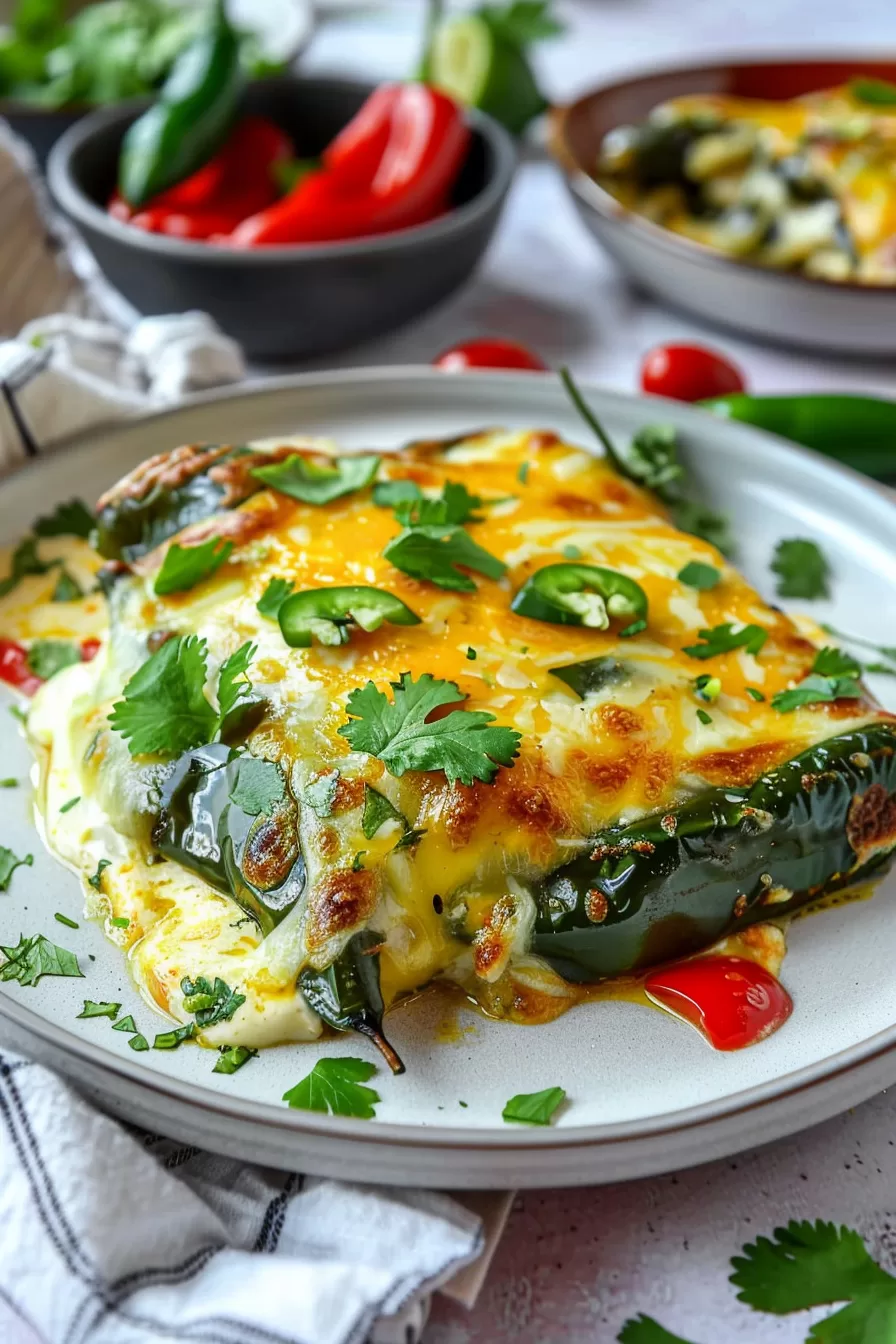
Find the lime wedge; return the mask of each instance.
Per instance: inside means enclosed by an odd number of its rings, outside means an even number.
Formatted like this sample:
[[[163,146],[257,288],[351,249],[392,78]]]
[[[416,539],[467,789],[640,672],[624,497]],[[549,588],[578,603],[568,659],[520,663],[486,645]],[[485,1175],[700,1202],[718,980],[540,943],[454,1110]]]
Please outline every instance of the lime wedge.
[[[487,112],[516,134],[520,133],[531,120],[545,109],[546,104],[538,89],[531,67],[521,50],[503,40],[482,17],[473,15],[449,20],[440,24],[436,30],[428,57],[429,82],[459,101]]]

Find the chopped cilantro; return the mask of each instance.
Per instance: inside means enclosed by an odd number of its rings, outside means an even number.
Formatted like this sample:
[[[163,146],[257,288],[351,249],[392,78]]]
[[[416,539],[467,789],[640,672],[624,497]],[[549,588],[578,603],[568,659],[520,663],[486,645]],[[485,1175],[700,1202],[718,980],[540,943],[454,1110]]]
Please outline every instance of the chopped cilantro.
[[[477,651],[472,646],[468,646],[466,652],[466,659],[470,661],[475,661],[477,658]]]
[[[707,725],[712,723],[711,715],[706,711],[699,707],[696,712],[697,716],[701,723]]]
[[[666,501],[674,524],[680,530],[704,540],[714,546],[724,555],[730,555],[734,547],[734,543],[727,518],[698,501],[683,498]]]
[[[214,1073],[230,1075],[239,1070],[244,1064],[257,1055],[257,1050],[244,1046],[234,1046],[232,1047],[222,1047],[221,1051],[212,1071]]]
[[[530,468],[530,463],[527,461],[520,464],[517,470],[516,476],[518,481],[523,485],[527,484]]]
[[[745,689],[747,694],[755,701],[759,702],[763,702],[766,700],[766,696],[759,690],[753,687],[747,686]]]
[[[574,561],[582,558],[583,553],[578,546],[571,544],[567,544],[562,547],[562,553],[565,558]]]
[[[319,817],[325,818],[331,815],[340,779],[340,772],[335,769],[326,774],[322,774],[305,786],[302,792],[302,799]]]
[[[814,600],[829,597],[829,565],[822,551],[814,541],[803,539],[789,539],[778,542],[770,567],[778,576],[777,595],[784,598],[799,598]]]
[[[779,692],[772,697],[771,703],[772,707],[782,713],[792,711],[801,706],[815,703],[830,702],[840,698],[853,699],[860,698],[863,690],[853,677],[831,677],[812,673],[793,688]]]
[[[94,516],[83,502],[76,497],[67,502],[60,503],[52,514],[38,518],[33,526],[33,532],[37,537],[76,536],[88,539],[95,525]]]
[[[352,860],[351,869],[354,872],[358,872],[363,871],[364,868],[363,859],[367,852],[366,850],[361,850],[356,852]]]
[[[849,654],[835,647],[825,646],[818,651],[813,662],[811,671],[827,677],[834,677],[843,676],[857,678],[861,676],[862,668],[859,662]]]
[[[446,589],[467,592],[475,591],[476,586],[473,580],[457,567],[462,566],[492,579],[499,579],[506,571],[506,565],[479,545],[462,526],[451,524],[408,527],[387,544],[383,556],[398,569],[414,578],[426,580]]]
[[[705,591],[717,586],[721,578],[721,573],[715,566],[697,561],[691,561],[680,570],[677,577],[682,584],[700,591]]]
[[[77,1015],[79,1019],[102,1017],[113,1019],[118,1015],[121,1007],[120,1003],[108,1002],[96,1002],[85,998],[82,1012]]]
[[[196,1024],[191,1022],[187,1024],[156,1035],[153,1044],[154,1049],[166,1050],[176,1048],[182,1043],[193,1038],[196,1031]],[[131,1042],[133,1046],[133,1037]]]
[[[78,600],[84,596],[84,592],[76,580],[70,575],[66,569],[62,568],[58,576],[51,598],[52,602],[59,603],[71,602]]]
[[[61,924],[72,929],[79,929],[79,924],[67,916],[59,912],[54,912],[54,919]]]
[[[379,469],[380,456],[366,455],[335,457],[324,466],[294,453],[284,461],[253,469],[252,475],[277,491],[305,503],[321,505],[370,485]]]
[[[231,802],[249,816],[271,816],[284,801],[286,794],[286,782],[282,769],[277,763],[247,754],[239,759],[235,782],[229,796]]]
[[[376,1067],[366,1060],[350,1058],[321,1058],[306,1077],[282,1096],[291,1108],[359,1118],[374,1118],[374,1108],[380,1100],[379,1094],[373,1089],[363,1085],[376,1073]]]
[[[59,807],[60,814],[64,814],[73,809],[81,800],[80,795],[72,798]]]
[[[735,631],[731,622],[699,631],[700,644],[684,647],[683,652],[692,657],[704,660],[742,647],[750,654],[756,655],[760,652],[768,637],[768,632],[758,625],[748,624]]]
[[[400,776],[409,770],[442,770],[450,783],[472,784],[475,778],[491,784],[500,765],[510,766],[518,752],[520,733],[503,726],[494,726],[494,715],[484,711],[455,710],[431,723],[426,720],[440,706],[460,702],[465,698],[453,682],[436,679],[426,672],[415,682],[410,673],[403,673],[399,682],[391,683],[394,694],[393,702],[371,682],[352,691],[346,705],[349,721],[338,730],[354,749],[378,757],[393,775]]]
[[[401,812],[396,809],[386,796],[365,783],[362,829],[366,839],[372,839],[384,824],[389,821],[396,821],[405,831],[409,829],[408,822]]]
[[[155,579],[153,587],[156,594],[162,596],[189,590],[211,576],[227,561],[233,550],[233,543],[229,540],[222,541],[220,537],[214,536],[198,546],[182,547],[176,541],[170,545]]]
[[[212,984],[205,976],[199,976],[194,982],[185,976],[181,982],[181,989],[184,995],[184,1009],[195,1016],[197,1026],[203,1029],[231,1019],[237,1010],[246,1000],[246,996],[233,991],[228,984],[217,976]]]
[[[409,827],[396,843],[393,850],[395,851],[411,848],[418,844],[426,834],[426,828],[411,828]]]
[[[647,629],[647,620],[642,618],[633,622],[629,625],[619,631],[620,638],[629,638],[633,637]]]
[[[134,1019],[132,1015],[128,1015],[114,1023],[112,1029],[121,1032],[133,1034],[137,1034],[137,1028]]]
[[[480,497],[470,494],[465,485],[459,482],[447,481],[443,486],[441,495],[434,500],[422,497],[400,500],[393,506],[397,519],[406,527],[460,525],[470,522],[481,521],[481,515],[476,512],[484,505]]]
[[[422,499],[423,495],[420,486],[412,480],[390,480],[375,484],[373,490],[373,499],[375,504],[381,507],[393,508],[398,504]]]
[[[565,1099],[566,1094],[563,1088],[554,1086],[532,1094],[519,1094],[511,1098],[506,1104],[502,1112],[502,1118],[507,1122],[548,1125],[557,1109]]]
[[[8,777],[0,780],[0,788],[7,789],[16,788],[19,784],[19,780],[14,777]]]
[[[150,1046],[146,1038],[142,1034],[138,1033],[129,1037],[128,1044],[131,1049],[138,1052],[149,1050]]]
[[[849,81],[849,91],[855,99],[870,106],[891,108],[896,107],[896,84],[879,78],[867,77],[856,77]]]
[[[285,600],[293,593],[293,586],[290,580],[278,577],[272,577],[269,581],[256,607],[260,614],[269,620],[276,621],[280,608]]]
[[[0,967],[0,981],[16,980],[22,985],[35,986],[44,975],[79,977],[83,975],[75,955],[53,943],[43,935],[27,937],[20,935],[19,943],[14,947],[0,947],[6,959]]]
[[[130,919],[127,917],[111,917],[109,922],[112,927],[123,929],[129,928],[130,924]]]
[[[70,641],[53,639],[35,641],[28,651],[27,660],[29,668],[36,676],[45,681],[50,679],[65,668],[81,661],[80,647]]]
[[[19,866],[33,866],[33,855],[29,853],[20,859],[7,847],[0,845],[0,891],[6,891],[9,887],[12,875]]]
[[[60,562],[56,561],[44,562],[39,558],[36,537],[26,537],[16,547],[11,558],[10,574],[0,581],[0,597],[3,597],[16,588],[22,578],[32,575],[43,575]]]
[[[93,875],[87,878],[88,884],[98,892],[102,890],[102,876],[105,869],[111,866],[111,861],[103,858],[99,860],[96,871]]]

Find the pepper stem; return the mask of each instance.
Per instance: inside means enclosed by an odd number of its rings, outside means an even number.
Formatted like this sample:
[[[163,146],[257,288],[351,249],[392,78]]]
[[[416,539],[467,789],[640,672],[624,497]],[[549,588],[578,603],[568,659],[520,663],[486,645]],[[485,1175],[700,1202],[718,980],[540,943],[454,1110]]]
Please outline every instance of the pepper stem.
[[[366,1021],[360,1021],[355,1024],[355,1030],[369,1038],[376,1046],[383,1056],[393,1074],[398,1075],[405,1073],[405,1066],[398,1054],[380,1031]]]
[[[631,476],[623,459],[616,449],[603,427],[585,401],[568,368],[564,366],[559,369],[559,375],[566,391],[580,415],[593,431],[602,445],[607,458],[616,471],[627,478]]]

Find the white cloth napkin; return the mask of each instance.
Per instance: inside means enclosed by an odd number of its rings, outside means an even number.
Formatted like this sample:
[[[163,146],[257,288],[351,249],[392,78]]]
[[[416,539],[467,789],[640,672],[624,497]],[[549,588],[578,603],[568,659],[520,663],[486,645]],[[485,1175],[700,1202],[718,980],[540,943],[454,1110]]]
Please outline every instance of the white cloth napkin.
[[[430,1192],[386,1190],[276,1172],[213,1156],[157,1136],[129,1131],[95,1110],[41,1065],[0,1051],[0,1338],[7,1344],[157,1344],[170,1340],[190,1344],[414,1344],[426,1319],[428,1293],[479,1254],[484,1244],[480,1220],[453,1200]]]

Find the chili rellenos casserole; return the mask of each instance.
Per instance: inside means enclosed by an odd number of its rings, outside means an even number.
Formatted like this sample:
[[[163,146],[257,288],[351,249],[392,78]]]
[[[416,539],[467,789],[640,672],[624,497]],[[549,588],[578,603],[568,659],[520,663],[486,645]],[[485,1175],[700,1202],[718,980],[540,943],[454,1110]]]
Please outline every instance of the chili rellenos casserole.
[[[0,607],[6,677],[34,695],[26,725],[40,762],[39,808],[48,845],[81,876],[88,910],[123,949],[145,999],[204,1045],[252,1048],[316,1038],[328,1028],[366,1032],[400,1068],[382,1033],[383,1010],[435,981],[451,981],[489,1014],[523,1022],[550,1020],[615,976],[631,987],[653,966],[707,951],[777,967],[783,949],[782,918],[821,895],[881,876],[896,846],[896,723],[861,687],[859,665],[838,649],[818,647],[750,587],[702,532],[722,540],[719,520],[688,500],[671,430],[645,430],[623,454],[593,422],[605,445],[602,459],[546,431],[483,431],[449,442],[418,442],[395,454],[343,455],[324,441],[182,447],[146,461],[98,501],[94,532],[83,508],[65,505],[16,550]]]

